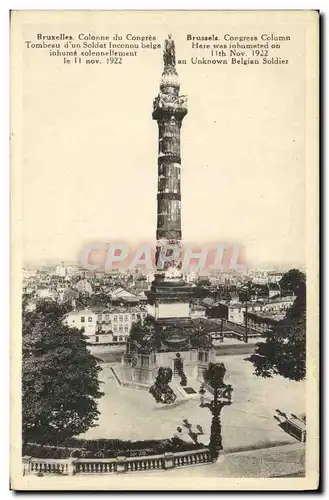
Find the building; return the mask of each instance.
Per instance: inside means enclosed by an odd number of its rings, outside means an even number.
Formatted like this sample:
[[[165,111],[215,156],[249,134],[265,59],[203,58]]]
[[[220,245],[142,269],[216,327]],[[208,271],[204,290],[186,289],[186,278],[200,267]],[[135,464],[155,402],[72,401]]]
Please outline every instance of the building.
[[[114,307],[105,309],[94,307],[94,308],[72,311],[66,314],[64,321],[68,326],[82,329],[88,338],[88,343],[93,344],[105,344],[109,345],[126,344],[130,332],[132,324],[139,320],[143,322],[147,314],[146,310],[135,308]]]
[[[191,306],[190,315],[192,319],[201,318],[206,318],[206,314],[207,308],[204,306],[197,304]]]
[[[284,274],[281,272],[280,272],[273,271],[268,273],[268,282],[271,283],[279,283],[283,277]]]
[[[30,281],[32,280],[23,280],[22,291],[24,294],[31,295],[35,293],[38,288],[38,287],[37,283],[33,282]]]
[[[58,295],[56,291],[51,289],[52,288],[39,287],[35,292],[36,297],[40,299],[56,300],[58,297]]]
[[[91,296],[93,292],[92,286],[91,286],[90,282],[86,279],[82,279],[78,281],[75,286],[76,290],[83,294],[85,294]]]
[[[289,296],[280,297],[276,297],[263,303],[262,311],[267,312],[281,312],[286,311],[291,308],[291,307],[294,303],[296,299],[296,295],[287,295]]]
[[[79,293],[77,290],[72,290],[74,289],[67,288],[64,293],[61,293],[59,298],[62,303],[70,303],[73,309],[76,309],[76,304],[80,294]]]
[[[65,268],[64,262],[61,262],[61,264],[57,266],[56,265],[55,271],[55,275],[59,277],[65,277],[67,273],[66,266]]]
[[[138,294],[138,297],[140,304],[146,304],[147,302],[147,298],[144,291],[143,291]]]
[[[135,305],[139,303],[139,299],[136,295],[125,289],[121,287],[118,287],[113,290],[110,294],[110,299],[112,303],[122,303],[131,304]]]
[[[75,276],[76,276],[82,273],[82,269],[77,265],[67,265],[66,268],[66,276],[70,277]]]
[[[97,330],[97,315],[89,309],[84,310],[78,310],[72,311],[66,314],[63,321],[66,325],[70,327],[79,329],[83,329],[86,336],[88,336],[90,341],[92,341],[96,334]]]
[[[23,278],[26,280],[32,279],[37,277],[37,271],[34,269],[28,269],[24,268],[23,271]]]
[[[232,303],[227,306],[228,310],[227,317],[228,320],[238,324],[244,324],[244,315],[246,308],[246,304],[242,303]],[[254,312],[261,311],[262,309],[263,304],[258,302],[251,302],[253,303],[248,303],[248,310]]]
[[[275,282],[268,282],[267,285],[268,291],[268,295],[270,299],[274,297],[282,296],[281,295],[281,289],[279,283]]]
[[[110,341],[114,343],[119,342],[126,342],[130,332],[133,323],[137,322],[139,319],[143,322],[147,315],[146,310],[136,308],[115,307],[107,308],[101,311],[97,310],[97,316],[98,334],[111,332],[114,336]]]
[[[261,313],[277,314],[285,313],[293,304],[295,300],[296,296],[289,296],[283,297],[277,296],[273,298],[261,301],[250,301],[247,305],[247,312],[256,314]],[[232,322],[239,324],[244,324],[245,318],[246,304],[241,302],[234,301],[229,303],[221,302],[213,309],[212,317],[222,317]]]
[[[246,315],[248,324],[248,328],[249,328],[261,334],[269,331],[276,326],[279,322],[283,320],[286,314],[282,312],[281,313],[277,312],[273,313],[264,311],[266,312],[252,313],[254,312],[247,312]]]

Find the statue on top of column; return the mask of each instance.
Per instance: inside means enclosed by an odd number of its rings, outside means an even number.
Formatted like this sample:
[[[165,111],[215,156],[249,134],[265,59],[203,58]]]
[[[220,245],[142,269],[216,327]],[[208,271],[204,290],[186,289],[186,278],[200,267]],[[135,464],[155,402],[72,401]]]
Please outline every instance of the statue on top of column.
[[[164,47],[163,55],[164,63],[165,66],[175,66],[176,61],[175,58],[175,43],[173,39],[172,41],[171,34],[169,34],[167,39],[165,40]]]

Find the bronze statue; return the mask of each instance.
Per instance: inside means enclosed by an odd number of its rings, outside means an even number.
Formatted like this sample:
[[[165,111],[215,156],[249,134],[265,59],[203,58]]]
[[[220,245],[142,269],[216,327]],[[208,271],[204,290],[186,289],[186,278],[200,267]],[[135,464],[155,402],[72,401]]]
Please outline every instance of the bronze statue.
[[[170,34],[169,34],[167,39],[165,40],[164,47],[163,57],[165,66],[175,66],[176,61],[175,58],[175,44],[174,39],[173,41]]]

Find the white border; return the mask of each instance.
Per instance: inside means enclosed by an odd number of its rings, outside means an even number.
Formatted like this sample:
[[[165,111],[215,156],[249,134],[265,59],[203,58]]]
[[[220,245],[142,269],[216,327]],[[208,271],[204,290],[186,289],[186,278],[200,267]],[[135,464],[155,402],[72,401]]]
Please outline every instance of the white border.
[[[319,10],[325,15],[328,11],[328,4],[327,0],[312,1],[308,0],[300,1],[285,0],[264,2],[260,1],[252,1],[246,2],[234,0],[217,2],[213,0],[203,0],[202,2],[177,0],[168,0],[155,3],[150,0],[137,2],[124,0],[114,0],[110,2],[105,0],[84,1],[62,0],[51,0],[46,3],[41,0],[36,1],[18,0],[11,2],[4,0],[0,5],[1,19],[1,26],[0,35],[2,39],[0,45],[0,53],[3,70],[2,74],[8,75],[8,79],[1,77],[1,105],[2,131],[1,135],[2,143],[2,160],[0,172],[0,208],[2,237],[1,242],[0,303],[2,307],[1,323],[2,329],[1,347],[2,359],[0,364],[2,393],[1,432],[0,490],[2,499],[11,497],[13,493],[9,491],[9,352],[9,256],[9,147],[8,139],[9,129],[9,10],[39,9],[44,10],[70,9],[75,10],[126,9],[133,10],[146,9],[150,10],[154,9],[195,9],[210,10],[225,9],[232,10],[241,9],[284,10],[307,9]],[[328,62],[328,45],[327,40],[323,40],[324,44],[323,50],[326,55],[323,68],[323,92],[325,91],[326,69]],[[324,487],[327,467],[323,464]],[[328,311],[329,305],[325,297],[324,311]],[[328,141],[328,131],[323,138],[323,145]],[[325,206],[324,220],[327,220],[327,206]],[[322,158],[323,170],[325,170],[325,158]],[[324,117],[328,107],[322,110]],[[323,192],[327,192],[327,181]],[[49,498],[56,494],[48,494]],[[326,271],[325,278],[329,277]],[[90,498],[95,494],[89,494]],[[325,202],[326,196],[323,196]]]

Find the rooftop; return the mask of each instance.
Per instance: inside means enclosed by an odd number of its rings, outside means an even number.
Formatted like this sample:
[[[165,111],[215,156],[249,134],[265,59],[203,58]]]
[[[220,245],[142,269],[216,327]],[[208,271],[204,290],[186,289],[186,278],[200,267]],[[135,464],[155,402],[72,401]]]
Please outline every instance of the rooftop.
[[[107,313],[111,314],[116,313],[139,313],[146,312],[146,309],[141,307],[126,307],[116,306],[106,307],[98,306],[94,306],[89,309],[91,310],[95,313]]]

